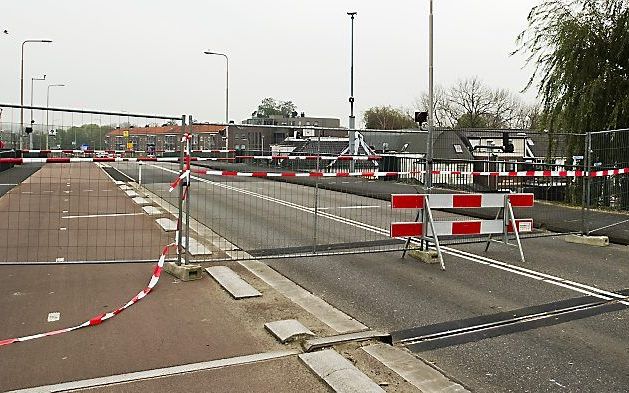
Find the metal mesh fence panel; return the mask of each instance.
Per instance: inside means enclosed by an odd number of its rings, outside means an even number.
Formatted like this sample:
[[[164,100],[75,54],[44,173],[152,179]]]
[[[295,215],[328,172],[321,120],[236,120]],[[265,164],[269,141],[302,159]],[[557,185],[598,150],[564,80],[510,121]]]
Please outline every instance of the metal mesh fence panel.
[[[157,155],[139,150],[141,130],[165,129],[181,134],[180,118],[56,109],[33,108],[33,122],[28,127],[29,133],[20,132],[27,127],[7,120],[19,119],[19,107],[3,107],[3,115],[0,127],[5,144],[0,160],[0,263],[81,263],[154,261],[164,246],[174,241],[174,233],[161,227],[155,219],[175,220],[176,216],[160,209],[143,195],[137,179],[123,173],[138,173],[138,159],[157,159]],[[160,181],[167,183],[173,179],[165,174]],[[168,197],[172,200],[178,199],[176,193]],[[114,161],[119,161],[114,168]]]

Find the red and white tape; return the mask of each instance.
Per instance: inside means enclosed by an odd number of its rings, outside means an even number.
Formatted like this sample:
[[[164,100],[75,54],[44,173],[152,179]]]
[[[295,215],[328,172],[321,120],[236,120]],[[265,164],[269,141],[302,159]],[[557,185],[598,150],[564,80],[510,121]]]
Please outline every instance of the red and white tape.
[[[48,158],[8,158],[0,158],[0,164],[9,164],[18,165],[32,163],[75,163],[104,162],[176,162],[180,161],[180,157],[141,157],[133,158],[111,157],[70,157]],[[235,158],[216,158],[190,157],[190,161],[222,161],[233,162]]]
[[[117,154],[128,153],[137,152],[135,153],[146,152],[143,150],[93,150],[51,149],[45,150],[47,149],[32,149],[30,150],[22,150],[21,149],[22,153],[39,154],[64,154],[83,153],[92,154],[96,153],[113,154]],[[199,149],[195,150],[192,150],[192,153],[233,153],[236,151],[232,149],[227,150],[205,149]],[[160,153],[179,153],[179,150],[155,150],[155,152]]]
[[[158,282],[164,265],[165,259],[171,247],[176,247],[175,243],[165,246],[162,252],[157,264],[154,269],[152,276],[147,286],[141,291],[126,303],[120,307],[112,311],[94,316],[80,325],[33,335],[0,340],[0,347],[12,344],[18,342],[23,342],[50,336],[58,335],[87,327],[99,325],[105,321],[112,318],[141,300],[151,292]]]
[[[192,170],[192,173],[204,175],[235,177],[257,177],[262,178],[285,177],[391,177],[403,174],[412,174],[409,172],[336,172],[305,172],[301,173],[297,172],[246,172],[228,171],[206,170]]]
[[[240,159],[271,160],[275,161],[288,160],[300,160],[315,161],[318,159],[324,161],[377,161],[383,158],[379,156],[353,156],[349,155],[335,156],[324,156],[308,155],[296,156],[278,155],[264,156],[246,155],[242,155],[235,158]]]

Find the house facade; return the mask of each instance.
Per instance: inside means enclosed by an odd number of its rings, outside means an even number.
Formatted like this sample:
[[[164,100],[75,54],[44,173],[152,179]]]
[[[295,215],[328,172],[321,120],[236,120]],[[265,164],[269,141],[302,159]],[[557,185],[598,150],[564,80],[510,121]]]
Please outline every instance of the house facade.
[[[150,127],[133,127],[122,129],[116,129],[109,132],[105,137],[105,144],[108,150],[121,150],[139,152],[144,152],[148,154],[152,154],[179,150],[179,141],[181,133],[181,126],[174,125],[172,126]],[[192,126],[192,135],[191,146],[193,150],[203,150],[220,149],[224,148],[225,126],[220,126],[197,124]]]

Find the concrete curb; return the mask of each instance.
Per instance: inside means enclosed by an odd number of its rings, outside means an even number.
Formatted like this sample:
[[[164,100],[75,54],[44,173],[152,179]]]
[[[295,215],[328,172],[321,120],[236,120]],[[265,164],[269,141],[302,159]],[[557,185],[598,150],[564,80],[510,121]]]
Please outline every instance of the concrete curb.
[[[330,349],[327,350],[299,355],[299,359],[310,369],[331,387],[336,393],[347,393],[362,392],[367,393],[371,392],[378,393],[386,392],[385,391],[346,359],[335,351]]]
[[[591,246],[600,247],[605,247],[609,246],[609,238],[606,236],[594,236],[576,235],[572,234],[568,235],[564,238],[566,242],[570,243],[587,245]]]

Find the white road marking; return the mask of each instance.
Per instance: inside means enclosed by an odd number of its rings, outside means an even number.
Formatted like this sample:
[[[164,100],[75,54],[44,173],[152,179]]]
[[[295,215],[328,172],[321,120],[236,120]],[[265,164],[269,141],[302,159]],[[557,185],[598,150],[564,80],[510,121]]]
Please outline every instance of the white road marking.
[[[65,231],[68,229],[66,227],[62,227],[61,226],[60,231]]]
[[[112,214],[104,214],[86,215],[64,216],[60,218],[65,219],[72,219],[89,218],[110,217],[136,216],[145,214],[143,213],[114,213]],[[68,211],[64,211],[65,214]]]
[[[0,186],[16,186],[19,184],[7,183],[0,183]]]
[[[327,207],[319,208],[319,210],[324,210],[343,209],[365,209],[382,208],[387,206],[380,206],[374,205],[372,206],[349,206],[331,207]]]
[[[60,257],[56,258],[55,262],[64,262],[65,259],[63,257]]]
[[[60,312],[51,312],[48,314],[47,321],[48,322],[55,322],[60,320]]]
[[[629,219],[620,222],[609,225],[589,231],[589,233],[591,233],[596,232],[601,230],[606,229],[622,224],[629,222]]]
[[[444,254],[450,255],[525,277],[530,278],[575,291],[597,297],[604,300],[621,300],[618,302],[624,305],[629,305],[629,301],[623,300],[625,297],[621,295],[584,284],[568,280],[533,270],[524,268],[463,251],[447,247],[441,247]],[[302,205],[263,195],[250,191],[220,183],[215,182],[202,178],[196,176],[192,176],[195,180],[233,191],[265,200],[308,213],[314,213],[314,209]],[[360,228],[378,234],[389,237],[389,229],[385,229],[350,219],[324,212],[319,212],[320,216],[335,221]],[[149,164],[150,166],[175,174],[179,172],[156,165]],[[412,240],[412,244],[419,244],[419,241]]]
[[[63,383],[11,391],[15,393],[19,392],[23,393],[48,392],[59,392],[91,388],[116,384],[130,383],[136,381],[156,378],[160,378],[199,371],[217,369],[231,366],[244,365],[297,355],[301,352],[297,350],[286,350],[280,351],[261,353],[190,364],[129,373]]]

